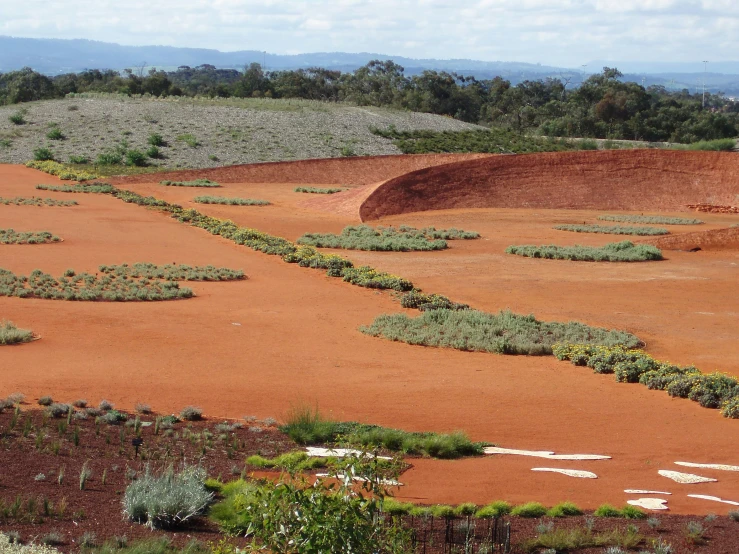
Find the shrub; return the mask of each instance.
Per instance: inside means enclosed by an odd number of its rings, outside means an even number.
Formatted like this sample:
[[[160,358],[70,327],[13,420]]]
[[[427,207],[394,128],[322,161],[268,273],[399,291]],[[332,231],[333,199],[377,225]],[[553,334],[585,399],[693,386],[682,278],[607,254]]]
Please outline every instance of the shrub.
[[[59,128],[55,126],[47,133],[46,137],[51,140],[63,140],[66,138],[64,134]]]
[[[692,225],[705,223],[702,221],[697,219],[681,218],[661,216],[629,215],[603,215],[598,217],[599,220],[608,221],[633,223],[646,224],[677,225]]]
[[[17,232],[12,229],[0,229],[0,244],[42,244],[55,242],[59,242],[60,238],[46,231],[38,232]]]
[[[479,234],[462,231],[455,229],[437,231],[435,228],[420,229],[404,226],[398,228],[390,227],[379,227],[375,229],[366,225],[348,226],[342,230],[341,235],[308,233],[299,238],[297,243],[317,247],[336,248],[371,251],[428,251],[446,249],[448,246],[445,240],[479,238]]]
[[[82,155],[71,155],[69,158],[69,163],[82,165],[91,163],[90,162],[90,158],[86,156]]]
[[[477,506],[473,503],[462,503],[457,506],[454,510],[454,515],[459,516],[470,516],[474,515],[477,511]]]
[[[51,406],[53,402],[53,400],[51,396],[44,396],[39,398],[38,403],[39,405],[44,406]]]
[[[431,516],[439,518],[450,518],[454,516],[454,507],[447,505],[435,505],[431,507]]]
[[[732,510],[728,512],[728,514],[729,518],[736,522],[739,522],[739,510]]]
[[[596,509],[594,513],[595,517],[622,517],[621,511],[614,507],[608,504],[603,504]]]
[[[189,181],[174,181],[164,180],[159,183],[166,186],[189,187],[194,187],[213,188],[222,187],[219,183],[211,181],[207,179],[196,179]]]
[[[4,198],[0,197],[0,204],[5,205],[21,205],[36,206],[40,207],[44,206],[55,207],[69,207],[78,205],[78,203],[74,201],[63,201],[49,198],[31,197],[24,197]]]
[[[147,166],[147,155],[139,150],[128,150],[125,154],[125,165],[129,166],[142,167]]]
[[[469,309],[469,305],[453,302],[445,296],[434,294],[426,294],[418,289],[412,289],[401,296],[401,306],[405,308],[412,308],[421,311],[427,311],[439,309],[458,310],[464,310]]]
[[[568,224],[555,226],[554,229],[559,230],[576,232],[581,233],[597,233],[606,234],[629,235],[648,236],[669,234],[668,230],[662,228],[652,227],[632,227],[620,226],[584,225],[570,225]]]
[[[630,347],[640,344],[635,336],[625,332],[592,327],[576,322],[563,323],[538,321],[533,315],[523,316],[507,311],[491,314],[474,310],[456,310],[440,309],[423,312],[419,317],[411,318],[404,314],[381,315],[369,326],[360,327],[360,331],[369,335],[417,345],[453,348],[468,351],[479,351],[503,354],[547,355],[552,353],[552,344],[570,337],[580,337],[582,342],[612,346],[623,345]]]
[[[238,198],[221,197],[217,196],[197,196],[192,200],[197,203],[208,204],[233,205],[260,206],[270,205],[270,202],[265,200]]]
[[[25,112],[21,111],[17,111],[9,116],[8,118],[11,123],[15,125],[22,125],[26,123],[25,116]]]
[[[53,161],[55,157],[54,153],[47,147],[41,147],[34,149],[33,153],[34,161]]]
[[[554,506],[548,510],[547,515],[550,517],[556,517],[577,516],[583,514],[582,510],[572,502],[564,502]]]
[[[341,274],[344,281],[361,287],[380,289],[389,289],[401,292],[414,289],[412,282],[398,276],[379,271],[369,266],[362,266],[357,268],[349,267],[344,269]]]
[[[162,155],[158,147],[156,146],[149,146],[146,151],[146,156],[149,158],[154,159],[158,159],[162,157]]]
[[[73,171],[65,165],[50,159],[46,161],[30,161],[25,164],[27,167],[39,170],[49,174],[57,176],[62,180],[68,180],[85,181],[97,178],[97,175],[84,171]]]
[[[188,467],[176,474],[171,467],[161,475],[152,475],[147,468],[144,475],[133,481],[125,490],[123,500],[123,510],[125,515],[133,521],[146,524],[153,529],[174,527],[202,513],[212,500],[214,495],[204,487],[204,472],[200,469]]]
[[[580,150],[598,150],[598,144],[596,140],[590,139],[581,139],[575,143],[576,147]]]
[[[541,504],[537,502],[530,502],[513,507],[509,515],[527,518],[536,518],[541,517],[547,514],[547,509]]]
[[[627,504],[621,510],[621,517],[628,519],[646,519],[647,515],[644,511],[637,507]]]
[[[500,517],[509,514],[512,508],[510,504],[504,501],[495,501],[479,509],[475,515],[478,518],[491,518]]]
[[[736,139],[726,138],[727,139],[704,140],[692,143],[685,146],[684,148],[688,150],[713,151],[726,151],[730,152],[734,150],[737,144]]]
[[[412,432],[353,422],[336,422],[324,419],[317,409],[301,406],[292,408],[288,414],[284,425],[279,428],[298,444],[322,444],[334,442],[340,437],[347,443],[369,448],[381,447],[388,450],[410,454],[422,454],[430,457],[449,459],[483,454],[483,449],[488,443],[474,443],[462,432],[448,434]]]
[[[104,411],[108,411],[113,409],[113,404],[108,401],[104,399],[102,400],[101,400],[98,406],[98,409]]]
[[[123,163],[123,154],[119,152],[114,150],[110,150],[99,154],[96,160],[96,165],[119,165]]]
[[[125,413],[116,410],[111,408],[107,413],[99,416],[96,421],[110,425],[117,425],[127,421],[128,417]]]
[[[141,414],[151,414],[152,412],[151,407],[147,404],[141,403],[137,403],[135,406],[135,411]]]
[[[182,134],[176,137],[176,140],[183,142],[192,148],[197,148],[200,144],[194,135],[188,133],[186,134]]]
[[[202,409],[192,406],[186,406],[180,413],[180,419],[187,421],[198,421],[202,419]]]
[[[115,190],[113,186],[106,183],[87,183],[80,185],[36,185],[37,190],[48,190],[56,192],[75,192],[84,193],[109,194]]]
[[[0,345],[8,345],[25,343],[33,340],[33,333],[28,330],[18,328],[11,321],[0,321]]]
[[[730,400],[724,402],[721,408],[721,412],[723,416],[728,418],[739,419],[739,396]],[[0,345],[2,342],[0,339]]]
[[[153,133],[148,136],[147,142],[150,146],[155,147],[163,147],[167,145],[162,135],[157,133]]]
[[[636,245],[628,240],[617,243],[612,243],[599,247],[584,246],[580,245],[568,246],[545,245],[541,246],[528,245],[510,246],[506,249],[506,253],[535,258],[556,259],[579,261],[636,262],[659,260],[663,259],[661,251],[653,245],[643,244]]]
[[[349,189],[341,188],[328,188],[306,187],[296,187],[293,191],[298,193],[319,194],[333,194],[341,192]]]
[[[87,400],[83,399],[78,399],[73,402],[73,406],[78,408],[83,409],[87,407]]]

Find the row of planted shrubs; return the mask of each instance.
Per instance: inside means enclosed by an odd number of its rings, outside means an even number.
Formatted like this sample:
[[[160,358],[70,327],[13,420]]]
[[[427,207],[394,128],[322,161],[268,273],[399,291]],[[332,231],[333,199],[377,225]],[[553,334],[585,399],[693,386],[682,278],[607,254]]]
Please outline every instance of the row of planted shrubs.
[[[85,181],[95,179],[99,176],[85,171],[73,170],[69,168],[65,165],[51,160],[46,160],[44,161],[28,161],[25,165],[30,168],[39,170],[58,177],[62,180]]]
[[[30,342],[33,338],[33,334],[31,331],[19,328],[16,325],[9,321],[0,321],[0,345],[9,345]]]
[[[339,422],[324,418],[317,409],[306,407],[296,407],[291,410],[284,425],[279,428],[298,444],[324,444],[336,442],[340,440],[351,445],[367,448],[382,448],[390,451],[413,455],[420,455],[446,459],[482,455],[485,446],[490,446],[489,443],[471,441],[463,432],[448,433],[412,432],[356,422]]]
[[[217,218],[203,214],[193,209],[185,209],[178,205],[151,197],[145,197],[133,192],[116,189],[112,194],[125,202],[143,206],[156,208],[170,214],[174,219],[203,229],[214,235],[218,235],[239,244],[267,254],[280,256],[284,261],[306,267],[327,270],[327,275],[334,277],[341,277],[344,281],[367,288],[388,289],[404,292],[413,289],[413,284],[405,279],[364,266],[355,268],[351,261],[334,254],[323,254],[313,247],[297,245],[286,239],[253,229],[239,226],[232,221]]]
[[[65,201],[48,198],[34,197],[24,197],[4,198],[0,197],[0,204],[5,205],[33,206],[66,207],[75,206],[79,204],[75,201]]]
[[[0,296],[13,296],[23,298],[34,298],[83,301],[158,301],[193,297],[193,291],[188,288],[180,288],[177,281],[234,280],[246,278],[242,271],[209,266],[203,267],[177,266],[173,265],[159,266],[152,264],[124,264],[120,266],[100,266],[101,275],[85,273],[78,274],[72,269],[66,270],[62,276],[56,278],[39,270],[33,270],[29,276],[17,275],[0,267]]]
[[[434,300],[435,304],[410,302],[417,296],[408,295],[406,305],[415,305],[424,312],[420,316],[410,317],[405,314],[379,315],[372,324],[359,329],[369,335],[417,345],[453,348],[460,350],[519,355],[548,355],[552,353],[552,344],[564,341],[614,346],[623,345],[630,349],[641,345],[638,338],[626,332],[593,327],[577,322],[541,322],[532,315],[519,315],[506,310],[494,314],[468,309],[463,306],[444,306],[449,300],[442,297]]]
[[[534,258],[557,259],[579,261],[635,262],[659,260],[663,259],[661,251],[657,247],[647,244],[635,244],[629,241],[624,241],[616,243],[610,243],[599,247],[578,245],[570,246],[544,245],[514,245],[507,248],[505,253]]]
[[[72,185],[56,185],[40,184],[36,185],[36,189],[55,192],[76,193],[112,193],[115,188],[111,185],[106,183],[92,182],[93,183],[88,183]]]
[[[720,373],[703,374],[693,366],[680,366],[667,362],[657,360],[640,350],[629,349],[621,346],[607,347],[564,342],[553,346],[553,353],[558,359],[571,361],[574,365],[591,367],[595,373],[614,373],[617,381],[628,383],[640,383],[651,389],[667,391],[671,396],[691,399],[708,408],[719,409],[725,417],[739,419],[739,381],[734,377]]]
[[[452,228],[438,230],[432,227],[420,229],[406,226],[373,228],[366,225],[345,227],[340,234],[330,234],[308,233],[299,238],[297,243],[316,247],[335,248],[370,251],[427,251],[440,250],[448,248],[447,240],[480,238],[478,233],[464,231]]]
[[[611,226],[598,225],[596,224],[590,225],[564,224],[553,227],[556,230],[560,230],[572,232],[583,233],[609,234],[624,235],[648,236],[663,235],[670,234],[667,229],[655,227],[644,227],[622,226],[617,225]]]
[[[33,232],[17,232],[13,229],[0,229],[0,244],[42,244],[55,242],[59,242],[61,239],[57,236],[47,231]]]

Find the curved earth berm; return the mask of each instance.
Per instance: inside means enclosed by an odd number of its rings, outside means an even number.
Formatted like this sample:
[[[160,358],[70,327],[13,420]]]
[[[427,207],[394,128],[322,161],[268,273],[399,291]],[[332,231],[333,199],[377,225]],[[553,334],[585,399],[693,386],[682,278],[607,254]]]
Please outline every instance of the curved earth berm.
[[[739,250],[739,228],[733,228],[717,229],[705,231],[675,235],[669,235],[661,238],[648,240],[643,242],[654,245],[663,250],[682,250],[686,251],[707,250],[711,251],[730,250]]]
[[[685,211],[685,205],[702,203],[731,204],[739,193],[739,156],[733,153],[658,150],[619,150],[515,155],[500,155],[426,168],[392,179],[377,188],[360,206],[360,216],[363,221],[404,213],[459,208],[533,208],[667,211]]]

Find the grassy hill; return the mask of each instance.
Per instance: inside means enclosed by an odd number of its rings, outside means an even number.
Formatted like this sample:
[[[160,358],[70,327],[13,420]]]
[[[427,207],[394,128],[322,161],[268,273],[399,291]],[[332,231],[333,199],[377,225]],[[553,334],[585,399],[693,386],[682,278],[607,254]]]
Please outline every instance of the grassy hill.
[[[165,145],[158,148],[162,158],[147,160],[152,165],[167,168],[197,168],[270,161],[362,155],[400,154],[401,150],[390,141],[371,133],[370,127],[383,128],[393,126],[400,131],[428,130],[437,131],[453,131],[479,129],[475,126],[441,116],[377,108],[299,100],[243,99],[178,99],[131,98],[115,95],[81,95],[77,97],[0,107],[0,163],[19,163],[32,159],[34,150],[46,146],[58,161],[68,162],[72,156],[86,158],[94,162],[100,155],[122,146],[144,152],[151,146],[148,141],[151,135],[160,135]],[[13,123],[10,117],[21,114],[23,123]]]

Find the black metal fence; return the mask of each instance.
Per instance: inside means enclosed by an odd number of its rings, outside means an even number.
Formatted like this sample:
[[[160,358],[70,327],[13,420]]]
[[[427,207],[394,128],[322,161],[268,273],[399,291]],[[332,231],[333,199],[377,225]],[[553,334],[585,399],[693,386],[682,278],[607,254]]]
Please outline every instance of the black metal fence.
[[[510,523],[500,518],[479,519],[471,517],[425,517],[401,516],[402,526],[411,531],[412,554],[481,554],[510,553],[511,536]]]

